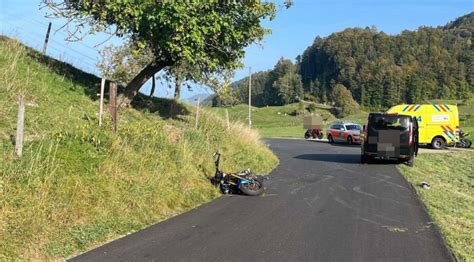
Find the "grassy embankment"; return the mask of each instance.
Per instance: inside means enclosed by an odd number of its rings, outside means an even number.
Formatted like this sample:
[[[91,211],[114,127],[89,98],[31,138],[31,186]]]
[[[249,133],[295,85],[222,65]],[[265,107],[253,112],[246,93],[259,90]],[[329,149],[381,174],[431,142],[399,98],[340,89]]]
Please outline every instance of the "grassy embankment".
[[[441,230],[448,244],[459,261],[474,261],[474,170],[473,166],[474,160],[474,151],[462,152],[442,154],[422,154],[416,158],[415,166],[412,168],[402,165],[398,167],[410,183],[415,187],[417,192],[427,207],[428,211]],[[435,103],[458,104],[461,129],[472,134],[474,131],[474,98],[467,101],[455,100],[434,100],[429,102]],[[432,187],[428,190],[423,189],[418,185],[423,181],[427,181]]]
[[[227,130],[223,119],[210,112],[202,112],[198,129],[194,128],[194,108],[168,100],[158,99],[149,100],[142,96],[133,108],[120,111],[118,129],[116,134],[111,131],[110,119],[106,119],[103,128],[97,126],[97,94],[99,79],[60,62],[44,57],[14,41],[0,36],[0,159],[0,260],[47,260],[67,257],[191,209],[220,195],[217,189],[211,186],[205,177],[213,174],[212,152],[219,148],[224,155],[224,169],[235,170],[249,167],[258,172],[266,173],[276,166],[278,159],[260,142],[258,134],[237,123]],[[18,94],[24,94],[26,102],[26,127],[24,152],[21,158],[16,157],[11,139],[15,134]]]
[[[412,168],[402,165],[398,166],[409,182],[413,184],[417,192],[425,204],[431,216],[440,228],[448,244],[454,252],[459,261],[474,261],[474,170],[473,165],[474,155],[474,151],[443,154],[421,154],[415,161],[415,166]],[[431,189],[427,190],[418,186],[422,181],[426,181],[431,184]]]

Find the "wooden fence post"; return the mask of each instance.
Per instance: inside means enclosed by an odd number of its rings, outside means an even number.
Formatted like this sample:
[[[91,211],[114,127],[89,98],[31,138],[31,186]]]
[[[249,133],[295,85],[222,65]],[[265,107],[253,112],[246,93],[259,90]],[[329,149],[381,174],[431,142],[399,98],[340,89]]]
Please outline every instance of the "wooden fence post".
[[[103,108],[103,106],[104,92],[106,79],[104,78],[101,79],[100,96],[99,114],[99,126],[102,126]]]
[[[114,132],[116,132],[117,128],[117,87],[116,82],[110,82],[109,89],[109,96],[110,110],[112,118],[112,120],[114,124]]]
[[[195,126],[196,130],[198,128],[199,114],[200,101],[200,97],[197,97],[197,104],[196,117],[196,121]]]
[[[19,98],[18,116],[17,123],[16,135],[15,146],[15,151],[18,157],[21,157],[22,153],[23,142],[24,136],[24,128],[25,110],[25,106],[24,99],[23,95],[20,95]]]
[[[225,116],[227,129],[230,129],[230,124],[228,110],[229,109],[225,108]]]

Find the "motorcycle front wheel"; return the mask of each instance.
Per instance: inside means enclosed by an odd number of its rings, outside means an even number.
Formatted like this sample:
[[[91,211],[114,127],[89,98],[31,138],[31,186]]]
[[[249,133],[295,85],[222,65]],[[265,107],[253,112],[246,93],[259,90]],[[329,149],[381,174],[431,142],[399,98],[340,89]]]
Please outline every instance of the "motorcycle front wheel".
[[[263,182],[259,180],[254,179],[249,183],[241,184],[240,187],[240,189],[244,194],[252,196],[257,196],[263,193],[264,189],[264,187]]]
[[[464,139],[462,142],[462,147],[465,148],[470,148],[472,144],[472,142],[468,139]]]

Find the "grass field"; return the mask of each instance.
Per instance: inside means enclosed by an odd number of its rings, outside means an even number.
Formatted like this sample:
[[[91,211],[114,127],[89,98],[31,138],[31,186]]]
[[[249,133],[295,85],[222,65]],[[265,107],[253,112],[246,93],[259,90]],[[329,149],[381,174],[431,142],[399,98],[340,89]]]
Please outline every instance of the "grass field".
[[[252,126],[257,129],[263,137],[295,137],[299,138],[303,137],[305,131],[303,128],[303,114],[299,113],[301,109],[298,103],[281,106],[270,106],[260,108],[252,107]],[[439,103],[458,104],[461,129],[469,133],[474,133],[474,99],[466,101],[456,100],[432,100],[431,103]],[[330,112],[331,106],[318,104],[315,113],[322,115],[325,130],[332,122],[343,120],[350,120],[355,121],[361,124],[365,124],[368,113],[362,111],[356,114],[345,117],[339,120]],[[248,106],[242,104],[232,107],[228,107],[229,117],[231,121],[238,121],[248,125]],[[218,107],[206,109],[215,112],[224,117],[226,108]],[[306,115],[310,114],[306,112]]]
[[[171,100],[151,99],[141,96],[136,99],[133,107],[119,111],[118,133],[113,133],[110,118],[106,118],[104,127],[99,128],[97,123],[99,79],[60,62],[44,57],[14,41],[0,36],[0,159],[0,261],[31,260],[54,260],[64,258],[186,211],[219,196],[218,190],[211,186],[206,176],[213,175],[212,153],[218,149],[223,153],[223,168],[230,170],[250,168],[260,173],[267,173],[278,164],[278,159],[259,139],[258,133],[235,122],[228,131],[223,119],[211,112],[203,112],[200,116],[199,127],[195,128],[194,108]],[[16,157],[11,139],[15,135],[18,95],[25,95],[26,105],[25,143],[22,158]]]
[[[465,152],[441,154],[421,154],[417,157],[413,168],[401,165],[399,167],[404,176],[413,184],[417,192],[427,207],[430,214],[441,230],[448,244],[454,252],[459,261],[474,261],[474,170],[473,165],[474,155],[474,151],[469,152]],[[428,190],[424,189],[418,186],[422,181],[427,181],[432,187]]]
[[[263,137],[303,137],[305,132],[303,128],[303,115],[298,103],[281,106],[271,106],[259,108],[253,107],[252,110],[252,126],[258,130]],[[229,115],[229,119],[232,121],[238,121],[247,124],[248,122],[248,105],[238,105],[236,106],[227,108]],[[317,104],[315,113],[320,114],[324,122],[324,128],[327,128],[330,124],[338,120],[330,111],[331,106]],[[343,118],[343,120],[351,120],[356,121],[362,124],[365,122],[367,115],[364,111],[360,113]],[[220,116],[225,116],[225,108],[218,107],[216,108],[208,108],[207,110],[217,112]]]

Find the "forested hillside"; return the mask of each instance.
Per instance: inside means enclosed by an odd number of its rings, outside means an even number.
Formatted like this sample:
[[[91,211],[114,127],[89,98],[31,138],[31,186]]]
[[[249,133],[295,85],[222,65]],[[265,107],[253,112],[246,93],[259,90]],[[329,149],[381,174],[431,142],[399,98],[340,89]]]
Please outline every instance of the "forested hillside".
[[[374,28],[350,28],[323,38],[317,36],[312,45],[305,50],[302,55],[297,57],[295,65],[290,60],[280,59],[273,70],[255,73],[252,77],[252,104],[258,106],[288,104],[303,98],[320,102],[334,102],[333,88],[339,84],[344,86],[351,92],[354,99],[363,106],[370,108],[385,108],[398,103],[416,103],[432,99],[465,99],[474,92],[474,74],[473,70],[474,51],[472,47],[474,32],[474,12],[440,27],[421,27],[414,31],[406,30],[397,35],[389,35]],[[233,99],[224,99],[214,98],[214,105],[225,104],[248,103],[248,78],[233,83]]]

